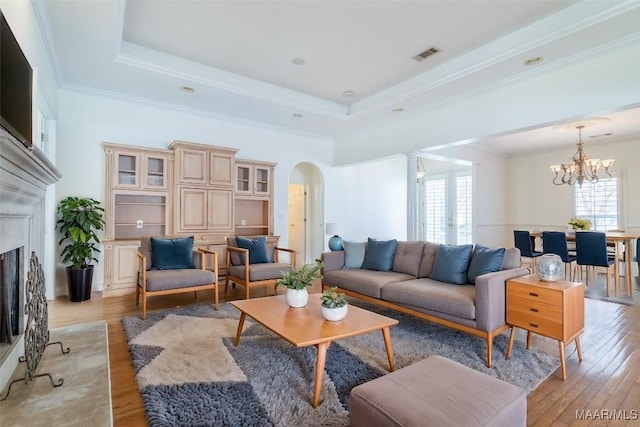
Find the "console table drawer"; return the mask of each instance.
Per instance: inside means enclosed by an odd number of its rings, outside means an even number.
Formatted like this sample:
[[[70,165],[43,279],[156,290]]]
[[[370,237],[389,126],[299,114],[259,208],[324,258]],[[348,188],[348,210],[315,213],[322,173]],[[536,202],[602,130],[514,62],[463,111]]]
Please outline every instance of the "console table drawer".
[[[563,293],[553,290],[516,283],[510,283],[508,291],[509,297],[518,297],[536,301],[557,306],[562,306],[563,302]]]

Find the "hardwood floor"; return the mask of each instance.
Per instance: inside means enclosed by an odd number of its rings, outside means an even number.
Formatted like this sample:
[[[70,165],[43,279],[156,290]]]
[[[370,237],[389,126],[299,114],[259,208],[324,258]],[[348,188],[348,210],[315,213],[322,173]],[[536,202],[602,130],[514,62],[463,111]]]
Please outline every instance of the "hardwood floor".
[[[567,380],[563,382],[559,369],[528,396],[528,426],[640,426],[640,324],[640,306],[627,306],[586,299],[585,331],[581,338],[583,361],[579,364],[573,344],[567,348]],[[146,422],[141,399],[134,376],[121,320],[123,316],[139,314],[134,295],[103,299],[95,293],[89,301],[82,303],[69,303],[65,297],[49,302],[49,328],[103,319],[108,323],[113,414],[115,426],[145,426]],[[194,299],[192,294],[151,298],[149,305],[149,311],[192,304]],[[548,352],[558,353],[556,341],[534,336],[532,345],[542,347]],[[234,290],[230,289],[228,296],[220,293],[221,301],[242,298],[243,287],[239,286]],[[252,296],[264,296],[272,294],[273,287],[252,289]],[[198,293],[198,302],[213,301],[212,291]],[[319,292],[321,287],[317,283],[310,292]],[[578,415],[589,416],[580,420]],[[284,288],[279,288],[278,293],[284,292]]]

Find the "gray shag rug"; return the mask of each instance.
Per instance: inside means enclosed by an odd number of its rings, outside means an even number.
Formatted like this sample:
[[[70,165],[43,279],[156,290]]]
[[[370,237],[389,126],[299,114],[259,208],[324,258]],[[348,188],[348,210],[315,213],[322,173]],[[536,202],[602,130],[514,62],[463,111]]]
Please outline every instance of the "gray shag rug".
[[[348,426],[349,392],[353,387],[388,373],[388,364],[382,335],[379,331],[333,342],[328,350],[320,405],[314,410],[310,403],[313,392],[316,347],[296,348],[247,317],[238,347],[233,346],[240,311],[223,302],[217,312],[211,304],[202,304],[148,314],[146,321],[134,316],[122,318],[129,348],[148,422],[152,426]],[[484,364],[486,347],[482,339],[458,331],[387,309],[350,299],[350,303],[399,320],[399,324],[390,329],[397,370],[432,355],[441,355],[487,374],[518,386],[530,392],[560,366],[559,358],[536,349],[525,350],[524,344],[516,339],[511,359],[504,360],[508,343],[508,332],[494,338],[493,367],[488,369]]]

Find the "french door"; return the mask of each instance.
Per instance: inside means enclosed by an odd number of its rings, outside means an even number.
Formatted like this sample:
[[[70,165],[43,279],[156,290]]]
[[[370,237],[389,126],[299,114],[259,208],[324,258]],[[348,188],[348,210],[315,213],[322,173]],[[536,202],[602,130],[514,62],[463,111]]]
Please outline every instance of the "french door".
[[[472,177],[470,169],[466,169],[426,175],[419,179],[418,204],[418,228],[420,239],[431,242],[454,245],[459,244],[469,244],[473,242],[472,227]]]

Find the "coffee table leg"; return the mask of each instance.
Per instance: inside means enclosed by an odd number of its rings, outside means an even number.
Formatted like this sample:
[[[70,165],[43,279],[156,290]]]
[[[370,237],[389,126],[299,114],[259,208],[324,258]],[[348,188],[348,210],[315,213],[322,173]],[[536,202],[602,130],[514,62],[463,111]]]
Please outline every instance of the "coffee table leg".
[[[326,360],[326,356],[327,350],[331,342],[323,342],[316,345],[317,349],[317,358],[315,375],[314,384],[314,391],[312,404],[313,408],[317,408],[319,401],[320,393],[323,380],[324,369]]]
[[[382,332],[387,353],[390,368],[390,372],[391,372],[395,371],[395,367],[393,351],[390,334],[389,328],[387,327],[386,327],[382,329]]]
[[[244,323],[246,317],[246,313],[242,312],[240,317],[239,322],[238,328],[234,343],[234,346],[237,347],[239,343],[240,336],[242,332]]]

